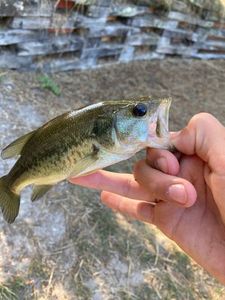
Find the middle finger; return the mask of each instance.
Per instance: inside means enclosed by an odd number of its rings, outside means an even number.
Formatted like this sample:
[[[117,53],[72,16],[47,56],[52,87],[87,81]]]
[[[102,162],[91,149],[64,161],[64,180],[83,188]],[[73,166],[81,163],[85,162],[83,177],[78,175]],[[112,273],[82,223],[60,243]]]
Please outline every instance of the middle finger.
[[[139,184],[145,188],[154,198],[159,199],[166,201],[176,203],[188,207],[192,205],[195,201],[197,196],[196,191],[193,185],[188,181],[182,178],[166,174],[160,171],[150,167],[145,160],[143,160],[138,162],[135,166],[134,171],[134,175]]]

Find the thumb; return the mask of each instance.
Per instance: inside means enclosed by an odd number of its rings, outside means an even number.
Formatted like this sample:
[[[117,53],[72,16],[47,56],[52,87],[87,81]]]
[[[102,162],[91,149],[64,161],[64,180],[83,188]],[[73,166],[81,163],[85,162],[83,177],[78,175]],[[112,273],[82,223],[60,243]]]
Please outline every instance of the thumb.
[[[185,128],[179,132],[172,135],[171,140],[174,145],[180,152],[188,155],[192,155],[194,154],[201,158],[206,163],[204,177],[211,191],[220,213],[224,224],[225,224],[225,200],[224,196],[225,176],[225,128],[216,118],[209,114],[205,113],[200,113],[193,117]]]
[[[191,119],[186,127],[182,130],[171,134],[171,140],[176,149],[181,152],[187,155],[196,155],[206,162],[211,170],[220,175],[225,174],[225,128],[215,117],[210,114],[206,113],[201,113],[196,115]]]

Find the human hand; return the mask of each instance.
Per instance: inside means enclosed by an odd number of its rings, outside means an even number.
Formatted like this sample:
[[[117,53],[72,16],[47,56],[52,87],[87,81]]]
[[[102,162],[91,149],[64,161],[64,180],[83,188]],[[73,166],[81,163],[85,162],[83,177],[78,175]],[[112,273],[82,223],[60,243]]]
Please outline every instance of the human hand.
[[[225,164],[225,129],[215,118],[208,114],[200,114],[193,117],[187,126],[180,132],[172,135],[172,142],[179,152],[178,156],[164,150],[148,149],[147,154],[147,159],[140,161],[135,165],[134,174],[118,174],[102,171],[82,178],[71,179],[71,182],[103,190],[101,197],[103,202],[111,208],[135,218],[155,225],[171,239],[175,241],[181,248],[208,271],[225,284]]]

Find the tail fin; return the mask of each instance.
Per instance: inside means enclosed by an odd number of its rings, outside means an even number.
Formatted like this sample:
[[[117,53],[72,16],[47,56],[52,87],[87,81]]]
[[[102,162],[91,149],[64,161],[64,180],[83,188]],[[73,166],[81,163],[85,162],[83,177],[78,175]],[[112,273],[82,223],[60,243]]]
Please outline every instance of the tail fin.
[[[1,178],[0,179],[0,207],[2,210],[3,216],[5,220],[9,223],[13,223],[18,214],[19,210],[20,202],[20,195],[18,195],[12,192],[9,187],[7,183],[7,177],[5,176]]]

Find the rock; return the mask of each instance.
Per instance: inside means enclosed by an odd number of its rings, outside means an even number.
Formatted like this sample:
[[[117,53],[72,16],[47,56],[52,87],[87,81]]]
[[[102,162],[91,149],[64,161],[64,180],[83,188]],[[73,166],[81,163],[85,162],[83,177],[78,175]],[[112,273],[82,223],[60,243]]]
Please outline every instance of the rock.
[[[50,27],[51,27],[51,19],[47,17],[34,17],[36,18],[30,17],[15,17],[10,27],[14,29],[33,29],[37,30],[46,29]]]
[[[81,50],[83,46],[83,42],[81,38],[73,35],[69,36],[71,37],[63,36],[54,36],[41,41],[35,41],[23,43],[19,43],[18,46],[18,55],[21,56],[27,56],[32,55],[30,56],[39,55],[46,55],[54,53],[69,52],[80,50]]]
[[[22,6],[18,5],[23,3],[20,0],[18,4],[16,0],[6,1],[8,0],[1,0],[0,3],[0,17],[12,17],[16,15],[19,11],[23,9],[23,4]]]
[[[40,33],[36,32],[31,31],[33,30],[10,29],[8,30],[0,30],[0,46],[5,45],[15,44],[20,43],[24,43],[30,41],[34,41],[38,39],[39,36],[40,38]]]

